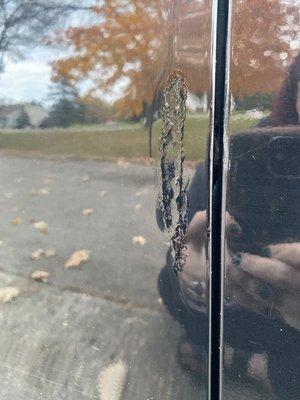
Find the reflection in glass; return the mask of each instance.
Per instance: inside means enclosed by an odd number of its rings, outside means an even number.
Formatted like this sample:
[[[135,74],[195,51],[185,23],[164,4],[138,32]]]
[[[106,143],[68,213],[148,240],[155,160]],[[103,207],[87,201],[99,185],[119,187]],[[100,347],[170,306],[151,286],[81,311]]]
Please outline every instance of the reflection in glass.
[[[187,293],[186,301],[192,314],[194,293],[200,293],[202,312],[207,307],[202,280],[193,286],[195,262],[188,264],[179,282],[170,267],[168,236],[160,231],[155,220],[155,209],[158,187],[154,162],[158,155],[164,89],[169,74],[180,69],[188,87],[184,139],[186,162],[184,172],[186,181],[191,176],[204,176],[204,159],[207,135],[210,80],[210,45],[211,1],[125,0],[96,1],[39,0],[32,2],[5,0],[0,3],[0,48],[4,68],[0,75],[0,141],[1,153],[0,200],[2,212],[0,246],[1,261],[0,282],[1,329],[0,342],[1,398],[76,399],[196,399],[206,396],[206,325],[201,323],[201,340],[192,340],[168,314],[165,305],[176,319],[198,329],[199,318],[182,313],[184,305],[181,293]],[[206,204],[198,196],[198,184],[193,177],[188,193],[193,200],[189,209],[189,219]],[[200,275],[206,280],[206,256],[202,254]],[[196,339],[198,334],[186,325],[184,329]],[[205,187],[200,195],[206,199]]]
[[[299,3],[278,1],[242,2],[234,1],[230,88],[233,102],[229,123],[229,135],[230,155],[227,188],[226,240],[227,244],[226,266],[225,333],[224,342],[232,348],[230,368],[237,381],[247,378],[259,383],[266,391],[263,398],[294,399],[299,398],[300,382],[299,345],[299,317],[300,281],[298,257],[300,224],[298,208],[300,199],[299,193],[299,88],[300,68],[299,43]]]

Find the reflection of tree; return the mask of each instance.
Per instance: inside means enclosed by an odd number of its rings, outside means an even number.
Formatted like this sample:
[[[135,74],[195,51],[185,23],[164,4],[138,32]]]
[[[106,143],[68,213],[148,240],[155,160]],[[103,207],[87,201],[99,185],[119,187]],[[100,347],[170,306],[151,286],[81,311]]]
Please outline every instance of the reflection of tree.
[[[79,96],[77,91],[74,86],[69,83],[64,77],[60,81],[56,82],[51,89],[50,97],[54,102],[51,108],[48,119],[47,121],[44,121],[44,125],[50,127],[67,127],[78,122],[78,100]]]
[[[0,56],[1,66],[3,69],[3,57],[5,53],[9,52],[17,55],[21,55],[24,48],[37,43],[42,38],[43,34],[57,23],[61,18],[65,16],[71,11],[80,9],[80,1],[77,1],[76,6],[72,0],[0,0]]]
[[[178,67],[178,61],[174,52],[169,50],[179,45],[174,42],[178,27],[174,22],[177,17],[174,10],[176,2],[169,0],[154,0],[150,1],[140,0],[112,0],[104,2],[104,6],[95,6],[90,9],[97,17],[100,22],[92,26],[82,27],[69,29],[57,38],[57,41],[69,44],[74,50],[74,54],[70,57],[58,61],[53,64],[54,77],[61,75],[75,81],[90,78],[95,82],[91,92],[97,92],[98,88],[109,91],[120,81],[127,84],[122,97],[117,104],[119,111],[124,115],[138,115],[142,113],[144,105],[151,103],[172,67]],[[209,30],[209,14],[204,6],[208,1],[201,3],[194,1],[180,0],[178,8],[182,11],[192,10],[198,7],[203,8],[203,14],[202,18],[208,21],[205,25],[198,24],[192,28],[195,33],[195,42],[204,35],[205,29]],[[209,41],[200,40],[200,45],[205,44],[206,51],[199,53],[199,49],[194,49],[195,57],[195,63],[208,55],[210,45]],[[199,88],[208,84],[204,76],[193,81]],[[192,77],[192,68],[189,68],[190,74]]]
[[[166,28],[162,22],[167,11],[161,0],[143,1],[136,0],[124,1],[111,0],[104,2],[103,7],[96,5],[91,9],[100,22],[92,26],[82,27],[69,29],[59,38],[74,48],[74,55],[53,64],[54,77],[61,75],[75,81],[91,77],[95,83],[92,92],[97,92],[98,87],[104,90],[111,90],[118,81],[122,80],[128,85],[124,92],[123,100],[119,102],[119,108],[123,114],[132,115],[138,115],[142,112],[143,102],[149,103],[153,97],[153,87],[157,86],[162,63],[165,58],[166,44],[163,39],[167,35]]]
[[[109,91],[123,82],[122,96],[116,104],[120,114],[127,116],[140,115],[148,107],[153,114],[154,104],[162,85],[170,71],[175,68],[183,68],[190,90],[196,93],[208,91],[210,87],[209,74],[211,19],[211,1],[181,0],[107,0],[90,8],[98,22],[93,25],[71,28],[56,36],[54,41],[69,45],[74,50],[72,55],[53,63],[53,79],[63,76],[74,83],[88,78],[93,81],[92,93],[96,94],[98,89]],[[233,27],[232,81],[233,94],[239,96],[258,92],[265,93],[273,91],[282,76],[282,59],[291,57],[289,41],[295,34],[295,9],[280,0],[235,0]]]
[[[16,121],[16,128],[19,129],[23,129],[30,126],[31,125],[29,117],[23,106],[20,114]]]
[[[49,94],[49,98],[53,103],[50,110],[49,115],[42,123],[41,127],[45,128],[52,127],[68,127],[75,124],[93,124],[102,123],[108,120],[111,114],[109,106],[99,98],[87,97],[81,97],[76,87],[63,77],[62,79],[56,81],[52,86]]]
[[[253,0],[249,1],[241,0],[236,0],[233,19],[232,36],[231,89],[235,97],[241,97],[258,93],[272,93],[278,89],[283,77],[283,65],[292,59],[293,52],[290,46],[292,41],[299,38],[300,29],[299,20],[299,8],[284,0]]]

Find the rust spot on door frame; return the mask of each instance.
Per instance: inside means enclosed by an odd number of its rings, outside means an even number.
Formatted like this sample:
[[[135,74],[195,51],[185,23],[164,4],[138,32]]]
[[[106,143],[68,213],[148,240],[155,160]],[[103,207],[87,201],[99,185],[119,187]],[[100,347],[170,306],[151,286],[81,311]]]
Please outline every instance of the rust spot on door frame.
[[[173,253],[173,268],[176,273],[180,272],[184,266],[186,257],[185,252],[186,247],[184,243],[184,237],[186,232],[187,222],[187,200],[186,191],[188,183],[184,181],[183,175],[184,153],[183,141],[184,135],[184,127],[186,116],[187,84],[183,74],[181,70],[175,70],[169,76],[167,80],[164,92],[164,105],[162,111],[163,126],[161,135],[160,154],[161,182],[162,187],[161,200],[161,205],[164,223],[167,230],[170,236]]]

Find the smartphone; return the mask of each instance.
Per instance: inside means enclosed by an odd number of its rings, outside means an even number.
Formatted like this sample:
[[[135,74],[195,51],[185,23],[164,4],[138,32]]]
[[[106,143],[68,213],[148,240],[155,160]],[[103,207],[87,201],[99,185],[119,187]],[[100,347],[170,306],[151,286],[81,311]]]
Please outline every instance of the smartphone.
[[[231,249],[236,252],[244,251],[259,255],[264,247],[270,244],[300,241],[300,235],[300,128],[295,126],[287,127],[265,128],[253,128],[232,135],[230,139],[230,149],[229,184],[227,209],[241,227],[241,235],[229,239]]]

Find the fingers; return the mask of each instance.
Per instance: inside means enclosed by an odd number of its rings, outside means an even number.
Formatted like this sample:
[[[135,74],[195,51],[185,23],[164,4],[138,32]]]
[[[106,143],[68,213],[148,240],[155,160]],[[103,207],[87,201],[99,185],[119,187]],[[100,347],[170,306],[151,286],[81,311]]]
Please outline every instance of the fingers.
[[[185,244],[191,244],[196,250],[200,250],[203,245],[205,240],[207,236],[207,214],[206,210],[204,211],[200,211],[195,214],[193,218],[188,227],[185,237]],[[233,216],[226,212],[226,218],[225,222],[226,226],[226,234],[232,236],[239,236],[241,233],[241,228],[235,220]]]
[[[226,211],[225,220],[225,224],[226,234],[235,237],[233,236],[238,236],[240,235],[242,231],[240,226],[236,221],[232,215],[227,212]]]
[[[190,248],[190,245],[187,245],[187,257],[185,266],[181,272],[178,276],[181,290],[181,295],[183,300],[189,307],[189,308],[199,312],[204,310],[207,307],[206,292],[207,268],[205,252],[197,252],[192,248]]]
[[[205,251],[203,248],[202,251],[196,251],[189,243],[186,247],[186,260],[185,265],[179,276],[182,280],[190,281],[194,280],[195,281],[206,280],[207,270],[207,263]]]
[[[206,234],[207,230],[207,215],[206,211],[198,211],[194,216],[188,227],[184,240],[185,244],[191,244],[194,248],[196,250],[201,250],[202,247],[204,243],[204,241],[207,236]]]
[[[280,288],[285,290],[300,291],[300,273],[299,271],[283,262],[276,259],[262,257],[245,253],[246,254],[237,254],[232,257],[232,264],[237,268],[239,268],[256,278],[269,284],[276,288]]]
[[[264,282],[257,279],[253,277],[239,268],[233,266],[228,269],[228,280],[229,284],[230,292],[234,294],[234,301],[243,306],[250,309],[263,312],[275,302],[277,293],[270,286]]]
[[[264,249],[265,256],[279,260],[295,268],[300,269],[300,243],[295,242],[297,243],[286,243],[282,244],[270,245]]]

